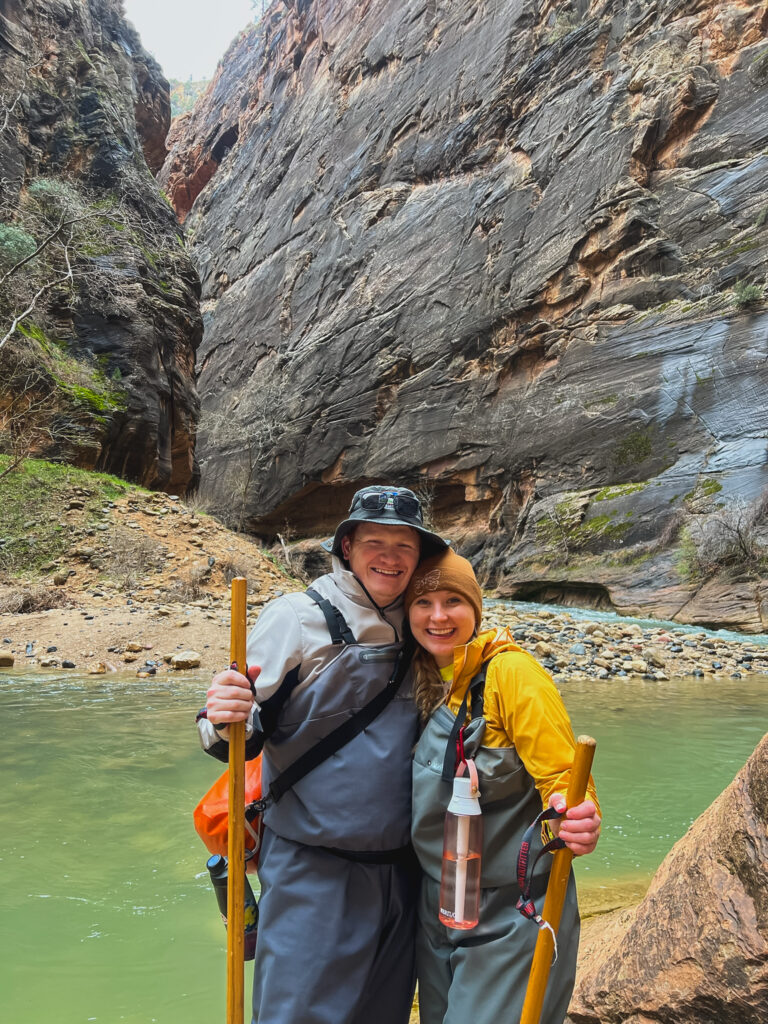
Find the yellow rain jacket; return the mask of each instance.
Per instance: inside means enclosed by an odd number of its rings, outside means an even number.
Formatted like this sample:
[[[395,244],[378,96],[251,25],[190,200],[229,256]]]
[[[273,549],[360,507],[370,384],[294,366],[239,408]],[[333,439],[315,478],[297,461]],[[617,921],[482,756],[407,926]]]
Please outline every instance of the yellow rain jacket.
[[[454,652],[453,679],[445,704],[454,716],[458,713],[470,682],[484,663],[489,662],[484,689],[484,716],[487,721],[482,746],[492,748],[515,747],[522,762],[534,781],[545,808],[552,793],[566,794],[576,741],[563,701],[550,676],[540,664],[510,638],[508,631],[487,630]],[[590,776],[587,795],[599,808],[593,780]]]

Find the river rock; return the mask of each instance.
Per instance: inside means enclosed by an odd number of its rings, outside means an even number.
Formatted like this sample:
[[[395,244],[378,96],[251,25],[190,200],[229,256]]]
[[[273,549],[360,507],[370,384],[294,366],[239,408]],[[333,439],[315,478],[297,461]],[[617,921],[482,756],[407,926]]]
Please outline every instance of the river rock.
[[[0,667],[5,668],[9,667],[13,667],[15,660],[14,655],[9,653],[4,652],[0,652]]]
[[[199,667],[201,662],[201,655],[197,652],[193,650],[189,650],[173,655],[170,662],[173,669],[181,670],[184,669],[191,669]]]
[[[580,956],[580,968],[568,1018],[574,1024],[631,1024],[765,1024],[768,1014],[768,739],[766,735],[733,783],[695,822],[662,863],[643,902],[589,933]]]

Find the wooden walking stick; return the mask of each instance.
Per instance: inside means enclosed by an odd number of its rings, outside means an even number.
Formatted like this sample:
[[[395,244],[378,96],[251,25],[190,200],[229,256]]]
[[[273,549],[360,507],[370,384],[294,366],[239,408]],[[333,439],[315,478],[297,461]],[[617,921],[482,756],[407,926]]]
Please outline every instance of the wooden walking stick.
[[[244,1004],[244,927],[245,869],[244,819],[245,797],[245,722],[236,722],[229,725],[228,858],[227,932],[227,1024],[243,1024]],[[238,672],[246,673],[246,623],[247,581],[243,578],[234,578],[231,583],[231,620],[230,663],[236,663]]]
[[[554,950],[554,940],[552,932],[547,928],[539,928],[520,1024],[539,1024]],[[541,913],[543,920],[550,924],[553,932],[557,934],[561,918],[573,855],[572,851],[562,847],[554,853],[543,909]],[[567,809],[584,801],[596,745],[595,740],[588,736],[579,736],[577,742],[566,800]]]

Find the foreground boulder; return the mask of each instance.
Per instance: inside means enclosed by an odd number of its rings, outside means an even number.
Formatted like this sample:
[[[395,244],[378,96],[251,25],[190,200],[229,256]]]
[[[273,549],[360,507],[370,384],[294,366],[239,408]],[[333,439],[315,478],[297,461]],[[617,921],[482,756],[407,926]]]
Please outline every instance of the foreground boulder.
[[[652,1021],[667,1024],[764,1024],[768,1015],[768,734],[732,783],[693,825],[665,859],[640,905],[589,934],[582,951],[579,974],[568,1018],[574,1024],[645,1024]]]

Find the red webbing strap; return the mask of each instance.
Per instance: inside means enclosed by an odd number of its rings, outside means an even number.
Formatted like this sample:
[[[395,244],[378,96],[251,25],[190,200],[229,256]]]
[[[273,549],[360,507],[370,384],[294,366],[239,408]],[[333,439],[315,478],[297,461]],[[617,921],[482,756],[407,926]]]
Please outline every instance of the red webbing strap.
[[[542,918],[536,911],[531,892],[534,868],[538,860],[543,854],[566,847],[564,841],[557,837],[544,844],[535,857],[531,860],[530,855],[531,845],[537,832],[540,836],[540,827],[542,822],[563,816],[553,808],[547,808],[542,811],[524,833],[517,860],[517,878],[520,896],[515,907],[523,916],[537,924],[540,928],[544,926]]]

